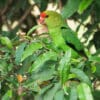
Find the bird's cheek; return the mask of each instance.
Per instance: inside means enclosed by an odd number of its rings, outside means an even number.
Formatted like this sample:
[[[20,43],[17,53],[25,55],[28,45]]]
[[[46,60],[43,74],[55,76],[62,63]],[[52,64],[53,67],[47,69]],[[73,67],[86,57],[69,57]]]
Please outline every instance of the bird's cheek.
[[[45,23],[45,19],[42,17],[40,17],[39,22],[40,24],[44,24]]]

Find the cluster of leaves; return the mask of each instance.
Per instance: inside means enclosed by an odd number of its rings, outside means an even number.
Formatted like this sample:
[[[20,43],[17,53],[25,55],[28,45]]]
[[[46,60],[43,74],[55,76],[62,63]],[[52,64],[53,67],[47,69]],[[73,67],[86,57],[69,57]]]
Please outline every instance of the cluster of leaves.
[[[98,39],[99,27],[100,17],[98,9],[100,8],[100,5],[99,0],[94,1],[92,0],[67,0],[65,5],[65,0],[59,1],[61,0],[55,0],[51,2],[60,5],[62,4],[61,13],[64,18],[70,18],[81,23],[79,25],[76,30],[78,33],[78,31],[88,17],[91,16],[91,21],[87,24],[83,26],[87,28],[87,30],[84,35],[82,36],[86,38],[86,43],[88,41],[88,37],[92,34],[94,34],[95,35],[93,39],[88,46],[83,49],[85,52],[86,57],[80,55],[80,53],[78,58],[74,58],[70,49],[64,53],[56,48],[48,34],[49,33],[44,33],[40,35],[31,36],[31,33],[38,27],[34,26],[30,29],[29,30],[26,35],[16,36],[16,30],[20,29],[18,27],[14,29],[9,32],[4,31],[3,32],[1,28],[0,41],[0,98],[3,100],[15,100],[19,99],[21,100],[25,99],[25,100],[33,98],[35,100],[90,100],[99,100],[99,94],[100,92],[94,88],[98,88],[95,85],[96,81],[99,81],[100,77],[100,72],[99,67],[100,65],[99,60],[100,62],[99,53],[100,41],[96,39]],[[14,20],[13,18],[15,18],[12,13],[15,8],[16,10],[16,14],[21,8],[23,12],[29,5],[25,0],[22,0],[17,3],[14,0],[12,7],[11,13],[9,14],[8,18],[12,18],[10,19],[8,20]],[[47,6],[47,4],[52,1],[46,0],[45,0],[46,2],[42,0],[34,0],[34,1],[38,6],[40,10],[41,11],[45,10]],[[89,49],[92,44],[95,44],[96,48],[96,53],[92,55],[91,53],[90,55]],[[4,2],[0,1],[1,7],[1,8],[6,5],[4,4],[8,1],[4,0],[2,1]],[[73,41],[77,41],[73,38],[72,39]],[[78,48],[79,44],[77,44]],[[13,0],[8,0],[11,1]],[[13,34],[15,35],[10,35]]]

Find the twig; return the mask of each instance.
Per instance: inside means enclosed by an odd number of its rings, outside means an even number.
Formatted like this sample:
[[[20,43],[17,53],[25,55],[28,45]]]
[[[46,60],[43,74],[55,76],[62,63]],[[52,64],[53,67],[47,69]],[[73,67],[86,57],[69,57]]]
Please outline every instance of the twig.
[[[33,4],[33,5],[28,8],[30,9],[27,9],[23,15],[19,20],[17,26],[20,26],[22,23],[30,13],[33,8],[36,4]]]

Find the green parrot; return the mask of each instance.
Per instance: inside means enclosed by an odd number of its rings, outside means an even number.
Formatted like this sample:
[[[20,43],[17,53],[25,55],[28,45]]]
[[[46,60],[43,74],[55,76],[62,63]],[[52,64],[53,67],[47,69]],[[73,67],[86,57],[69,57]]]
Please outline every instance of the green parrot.
[[[82,50],[83,48],[82,44],[81,43],[77,37],[73,32],[74,31],[71,31],[66,23],[60,14],[54,11],[48,11],[50,10],[46,11],[45,11],[40,14],[40,17],[39,22],[42,24],[46,24],[48,28],[51,39],[52,37],[53,43],[54,43],[56,47],[61,49],[65,52],[69,49],[71,49],[72,54],[73,53],[72,55],[78,55],[76,51],[71,48],[70,46],[66,45],[66,41],[68,44],[74,45],[74,46],[76,50]]]

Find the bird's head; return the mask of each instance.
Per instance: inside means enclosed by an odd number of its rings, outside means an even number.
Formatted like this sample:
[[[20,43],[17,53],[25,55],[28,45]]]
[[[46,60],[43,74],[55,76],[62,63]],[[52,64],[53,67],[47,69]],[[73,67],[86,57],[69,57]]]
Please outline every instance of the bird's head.
[[[63,20],[61,15],[58,13],[54,11],[45,11],[40,14],[40,19],[39,20],[40,24],[46,24],[48,26],[46,27],[53,28],[54,28],[58,26],[63,24]]]

